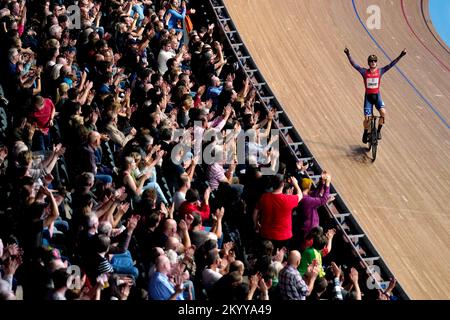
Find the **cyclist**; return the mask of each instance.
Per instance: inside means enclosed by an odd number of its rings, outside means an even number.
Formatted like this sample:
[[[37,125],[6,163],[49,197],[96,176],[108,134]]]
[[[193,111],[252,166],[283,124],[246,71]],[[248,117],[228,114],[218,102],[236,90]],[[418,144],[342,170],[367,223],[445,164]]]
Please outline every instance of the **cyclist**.
[[[369,69],[364,68],[355,63],[351,56],[348,47],[344,51],[347,56],[351,64],[362,76],[364,80],[365,89],[364,112],[364,123],[363,121],[364,131],[362,139],[363,143],[367,143],[369,123],[369,118],[373,113],[373,105],[375,105],[380,114],[380,119],[378,127],[378,139],[381,139],[381,128],[385,122],[386,112],[384,103],[381,98],[380,89],[381,77],[397,63],[406,53],[406,49],[402,51],[398,57],[389,64],[381,68],[377,68],[377,55],[370,55],[368,58]]]

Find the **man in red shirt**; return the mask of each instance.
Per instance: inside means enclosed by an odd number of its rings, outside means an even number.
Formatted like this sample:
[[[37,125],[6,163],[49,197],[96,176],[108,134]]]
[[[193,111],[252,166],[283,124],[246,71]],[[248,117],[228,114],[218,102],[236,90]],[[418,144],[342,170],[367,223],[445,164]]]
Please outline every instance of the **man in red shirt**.
[[[50,128],[53,124],[55,113],[55,107],[51,99],[45,98],[38,95],[33,98],[32,103],[33,110],[31,112],[28,117],[28,122],[35,125],[36,129],[33,138],[33,144],[32,151],[42,151],[47,150],[50,146]]]
[[[284,177],[278,173],[274,178],[273,183],[273,191],[262,195],[257,204],[253,214],[253,220],[257,234],[259,232],[264,240],[270,240],[273,244],[275,248],[280,248],[287,245],[288,240],[292,238],[292,210],[299,205],[298,204],[302,198],[302,193],[299,187],[297,179],[295,177],[291,177],[292,183],[296,193],[295,195],[291,195],[283,194],[284,182]]]

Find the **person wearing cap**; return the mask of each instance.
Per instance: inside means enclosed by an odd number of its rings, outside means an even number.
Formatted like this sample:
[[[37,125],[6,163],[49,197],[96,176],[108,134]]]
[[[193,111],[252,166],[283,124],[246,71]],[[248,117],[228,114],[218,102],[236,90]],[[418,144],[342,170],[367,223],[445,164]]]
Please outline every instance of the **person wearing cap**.
[[[367,143],[369,123],[369,118],[373,113],[373,104],[380,113],[381,118],[378,127],[378,139],[381,139],[381,128],[385,122],[386,112],[385,105],[381,97],[380,90],[381,77],[394,66],[398,63],[403,56],[406,55],[406,50],[403,50],[398,57],[389,64],[381,68],[377,68],[377,61],[378,59],[376,55],[369,55],[368,60],[369,68],[367,69],[362,67],[355,63],[355,62],[351,56],[348,47],[344,51],[347,56],[351,65],[360,73],[364,80],[365,89],[364,110],[364,122],[363,120],[364,131],[362,139],[362,143]]]

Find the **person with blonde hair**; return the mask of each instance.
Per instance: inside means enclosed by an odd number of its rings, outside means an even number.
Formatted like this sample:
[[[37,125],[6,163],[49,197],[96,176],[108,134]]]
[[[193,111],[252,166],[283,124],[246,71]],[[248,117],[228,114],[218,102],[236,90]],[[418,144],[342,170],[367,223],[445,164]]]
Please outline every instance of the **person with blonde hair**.
[[[67,83],[63,82],[64,83],[60,83],[59,87],[57,88],[56,99],[55,101],[57,105],[57,109],[59,109],[58,106],[62,105],[68,98],[68,94],[69,86]]]
[[[169,30],[175,29],[176,32],[183,32],[182,27],[183,29],[183,22],[186,16],[186,4],[185,0],[181,1],[181,13],[179,10],[179,0],[170,0],[169,8],[168,9],[164,17],[164,20]]]

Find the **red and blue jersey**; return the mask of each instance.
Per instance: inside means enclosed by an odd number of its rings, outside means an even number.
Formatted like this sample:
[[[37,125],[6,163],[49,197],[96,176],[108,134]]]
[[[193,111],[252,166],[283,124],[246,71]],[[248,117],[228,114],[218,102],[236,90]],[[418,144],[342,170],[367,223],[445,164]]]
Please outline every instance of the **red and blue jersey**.
[[[394,60],[388,65],[387,65],[382,68],[378,68],[371,72],[370,69],[364,68],[355,63],[355,62],[349,54],[348,58],[351,64],[362,76],[364,81],[365,89],[366,94],[378,94],[380,90],[381,79],[383,75],[395,65],[400,59],[400,57]]]

